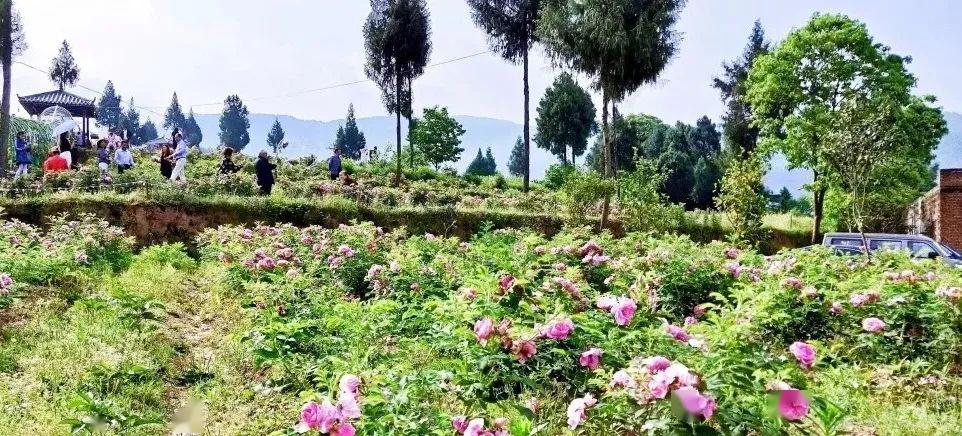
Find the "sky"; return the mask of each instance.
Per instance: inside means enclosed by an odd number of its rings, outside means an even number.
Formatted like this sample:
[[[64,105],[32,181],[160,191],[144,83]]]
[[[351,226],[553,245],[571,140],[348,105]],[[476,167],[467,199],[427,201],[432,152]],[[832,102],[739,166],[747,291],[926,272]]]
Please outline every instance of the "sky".
[[[69,41],[80,69],[80,85],[100,91],[110,79],[125,100],[133,96],[142,114],[158,121],[176,91],[185,112],[218,113],[227,94],[239,94],[253,113],[287,114],[303,119],[330,120],[343,118],[349,103],[354,103],[358,117],[385,115],[378,89],[370,82],[310,92],[302,92],[365,79],[362,26],[370,7],[366,0],[71,0],[19,0],[14,3],[23,20],[29,49],[17,60],[46,71],[63,40]],[[876,41],[890,46],[895,54],[912,56],[911,70],[918,78],[917,94],[934,94],[947,111],[962,112],[962,86],[958,80],[962,67],[962,0],[792,0],[688,0],[677,28],[684,34],[679,51],[656,84],[639,89],[619,106],[621,113],[650,113],[668,122],[681,121],[691,123],[704,114],[717,121],[724,107],[710,81],[721,72],[721,64],[740,55],[755,19],[760,19],[770,39],[777,42],[794,28],[801,27],[814,12],[840,12],[865,22]],[[427,106],[446,105],[453,114],[490,117],[522,122],[522,69],[489,52],[431,68],[414,85],[415,111]],[[486,35],[472,24],[468,7],[463,0],[427,0],[432,22],[433,64],[487,51]],[[531,65],[532,114],[547,85],[563,70],[555,67],[536,49]],[[13,91],[21,96],[55,88],[45,74],[15,63],[13,73]],[[75,86],[70,91],[89,98],[98,94]],[[14,114],[26,115],[15,101]]]

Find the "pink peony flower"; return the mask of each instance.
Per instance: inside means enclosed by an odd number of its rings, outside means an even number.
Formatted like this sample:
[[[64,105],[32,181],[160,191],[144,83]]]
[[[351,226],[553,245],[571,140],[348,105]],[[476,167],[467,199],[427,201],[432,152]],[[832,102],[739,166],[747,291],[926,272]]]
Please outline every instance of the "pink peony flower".
[[[311,401],[302,406],[300,417],[299,425],[295,427],[295,431],[302,427],[303,430],[297,432],[302,433],[311,429],[315,429],[319,428],[322,417],[321,418],[320,406],[315,401]]]
[[[342,376],[339,382],[339,386],[340,392],[357,393],[361,382],[360,378],[355,375],[351,374],[346,374]]]
[[[499,288],[503,293],[514,287],[515,282],[515,278],[510,274],[505,274],[500,277],[499,282]]]
[[[337,424],[336,433],[331,433],[337,436],[356,436],[356,430],[351,423],[347,422],[343,422],[338,425]]]
[[[597,401],[591,394],[587,394],[583,397],[574,399],[569,405],[567,411],[567,421],[569,428],[573,430],[586,420],[586,409],[592,407]]]
[[[742,270],[742,266],[737,262],[730,262],[726,264],[726,268],[733,278],[737,279],[741,276]]]
[[[559,340],[566,340],[575,328],[574,322],[567,318],[562,319],[554,322],[545,327],[542,331],[542,335],[550,339]]]
[[[789,350],[799,362],[802,367],[807,370],[813,366],[815,359],[815,348],[809,344],[796,341],[789,348]]]
[[[741,254],[741,250],[738,249],[733,247],[728,247],[730,248],[726,248],[723,252],[724,256],[729,259],[734,259],[738,258]]]
[[[687,342],[689,338],[688,334],[685,330],[680,327],[676,326],[672,324],[666,325],[666,331],[670,336],[679,341],[683,342]]]
[[[593,347],[586,351],[581,354],[579,360],[580,365],[588,368],[594,370],[600,367],[600,358],[603,353],[601,349]]]
[[[484,426],[484,422],[483,418],[476,418],[471,420],[466,427],[463,434],[466,436],[484,436],[485,432]]]
[[[662,356],[653,356],[643,360],[643,363],[651,374],[655,374],[669,368],[671,364],[670,360]]]
[[[687,385],[676,390],[675,394],[682,406],[687,412],[693,415],[701,415],[709,418],[714,412],[714,401],[709,401],[708,397],[703,395],[694,388]]]
[[[796,289],[802,289],[803,285],[802,281],[796,277],[789,277],[782,281],[783,286]]]
[[[619,298],[615,304],[611,307],[610,312],[614,317],[617,325],[621,326],[625,326],[629,324],[636,310],[636,305],[635,301],[629,298]]]
[[[609,310],[618,303],[618,299],[614,297],[607,295],[602,295],[597,297],[596,302],[596,307],[602,310]]]
[[[885,323],[881,319],[873,317],[869,317],[862,320],[862,326],[865,331],[875,333],[883,331],[885,327]]]
[[[631,377],[627,371],[623,370],[619,370],[613,374],[611,382],[608,384],[612,387],[623,387],[631,389],[635,388],[637,385],[636,381]]]
[[[463,434],[466,430],[468,426],[468,422],[467,418],[463,415],[457,415],[459,416],[452,417],[451,424],[454,430],[459,434]]]
[[[660,399],[666,398],[670,388],[671,380],[667,376],[663,375],[665,373],[659,373],[649,381],[648,386],[650,393],[653,398]]]
[[[534,342],[527,340],[525,341],[518,341],[513,344],[513,350],[515,355],[518,359],[519,363],[523,364],[537,353],[537,348]]]
[[[600,246],[597,242],[593,240],[588,240],[579,250],[579,256],[584,257],[589,256],[595,254],[599,254],[603,252],[602,248]]]
[[[487,340],[491,335],[493,330],[493,322],[488,316],[477,321],[474,326],[474,332],[477,339],[480,343],[485,344]]]
[[[792,421],[796,421],[801,419],[807,415],[809,411],[809,404],[802,392],[796,389],[790,389],[781,391],[777,406],[780,415],[786,419]]]
[[[812,286],[805,286],[801,291],[802,298],[803,297],[808,298],[812,298],[818,295],[818,292],[816,288]]]
[[[833,314],[838,315],[836,314],[841,314],[844,310],[842,305],[841,304],[837,302],[833,302],[829,311]]]
[[[356,419],[362,416],[358,399],[356,394],[352,392],[341,392],[338,397],[338,401],[337,405],[341,416],[345,418]]]
[[[8,288],[12,286],[14,282],[10,275],[6,273],[0,273],[0,288]]]

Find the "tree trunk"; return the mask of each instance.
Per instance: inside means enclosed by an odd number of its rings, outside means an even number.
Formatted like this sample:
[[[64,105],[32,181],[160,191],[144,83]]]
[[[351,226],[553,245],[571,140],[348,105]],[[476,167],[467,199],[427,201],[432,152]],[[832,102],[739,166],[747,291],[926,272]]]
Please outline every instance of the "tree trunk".
[[[399,72],[396,76],[396,111],[396,145],[397,149],[396,162],[396,171],[394,181],[394,186],[399,186],[401,179],[401,155],[402,151],[401,138],[401,94],[402,78]]]
[[[607,91],[603,89],[602,94],[602,123],[603,145],[603,174],[605,179],[610,178],[612,154],[610,148],[610,137],[608,117],[608,103],[609,101]],[[606,192],[603,204],[601,223],[601,230],[607,228],[609,218],[611,197],[610,192]]]
[[[524,125],[523,129],[524,141],[524,162],[523,191],[528,193],[530,182],[530,131],[529,108],[530,93],[529,90],[529,50],[526,48],[523,55],[523,83],[524,105]]]
[[[2,0],[0,7],[0,20],[3,24],[0,28],[0,62],[2,62],[3,87],[2,92],[2,101],[0,101],[0,178],[5,177],[7,173],[8,151],[11,147],[7,144],[10,137],[10,113],[12,54],[12,0]]]
[[[412,128],[413,108],[413,86],[412,79],[408,77],[407,83],[408,101],[411,107],[411,112],[407,115],[408,127],[408,133],[409,137]],[[408,143],[411,150],[410,163],[410,167],[413,169],[415,166],[415,152],[413,144]]]
[[[817,238],[820,232],[824,211],[824,203],[827,190],[826,188],[818,187],[818,173],[816,172],[813,180],[816,187],[813,193],[813,224],[811,238],[811,243],[815,243],[819,242]]]

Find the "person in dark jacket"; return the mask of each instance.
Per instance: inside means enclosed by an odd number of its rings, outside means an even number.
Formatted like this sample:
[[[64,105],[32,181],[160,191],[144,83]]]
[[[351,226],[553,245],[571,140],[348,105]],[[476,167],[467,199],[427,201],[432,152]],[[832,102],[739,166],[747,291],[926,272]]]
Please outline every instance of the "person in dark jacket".
[[[341,152],[340,148],[334,148],[334,154],[328,161],[330,180],[337,180],[342,170]]]
[[[276,165],[269,162],[269,155],[267,151],[261,151],[255,164],[255,173],[258,187],[259,186],[261,195],[270,195],[271,193],[272,187],[275,182],[275,175]]]
[[[33,159],[31,147],[27,141],[25,132],[21,131],[16,133],[15,146],[15,162],[18,166],[13,178],[15,180],[27,174],[32,163]]]
[[[225,175],[237,173],[241,169],[233,162],[232,157],[235,151],[230,147],[226,147],[223,151],[223,159],[221,163],[219,168],[219,172],[221,175]]]

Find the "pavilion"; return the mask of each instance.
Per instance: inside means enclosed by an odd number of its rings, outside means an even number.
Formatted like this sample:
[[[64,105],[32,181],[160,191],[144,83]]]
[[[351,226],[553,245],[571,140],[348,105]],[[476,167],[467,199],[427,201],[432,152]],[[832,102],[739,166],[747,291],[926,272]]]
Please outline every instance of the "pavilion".
[[[83,119],[81,126],[83,132],[84,138],[89,138],[90,128],[90,119],[96,117],[96,105],[94,100],[89,100],[68,92],[61,90],[56,90],[47,92],[25,96],[18,96],[19,101],[30,116],[39,116],[46,109],[53,106],[58,106],[62,107],[71,113],[75,117],[79,117]]]

